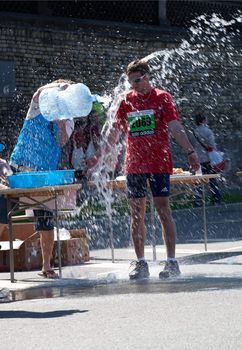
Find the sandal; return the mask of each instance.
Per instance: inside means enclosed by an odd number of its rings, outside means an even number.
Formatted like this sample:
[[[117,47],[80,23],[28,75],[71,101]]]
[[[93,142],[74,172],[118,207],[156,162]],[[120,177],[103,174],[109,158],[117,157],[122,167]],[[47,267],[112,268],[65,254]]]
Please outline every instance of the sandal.
[[[53,270],[46,270],[48,271],[43,271],[37,274],[40,276],[44,278],[54,279],[58,279],[59,277],[59,275]]]

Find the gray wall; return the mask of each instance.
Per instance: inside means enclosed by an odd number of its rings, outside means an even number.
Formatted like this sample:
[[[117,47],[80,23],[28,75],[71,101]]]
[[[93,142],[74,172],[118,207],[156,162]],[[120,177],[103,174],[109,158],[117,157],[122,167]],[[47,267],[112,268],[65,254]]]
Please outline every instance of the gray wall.
[[[206,209],[207,231],[207,237],[210,242],[218,240],[241,240],[242,232],[241,222],[242,206],[239,202],[238,204],[234,204],[219,206],[208,206]],[[176,223],[177,229],[177,243],[204,242],[204,229],[203,212],[202,208],[185,209],[173,211],[173,217]],[[88,220],[76,221],[75,223],[67,222],[62,223],[67,228],[86,228],[90,237],[90,249],[97,249],[110,247],[110,222],[106,217],[94,218]],[[121,248],[129,246],[131,242],[130,237],[130,218],[127,216],[117,216],[113,215],[112,220],[112,225],[114,237],[114,248]],[[157,216],[155,216],[155,240],[156,244],[163,244],[161,227]],[[152,243],[150,215],[147,214],[145,219],[146,227],[146,244],[151,245]]]

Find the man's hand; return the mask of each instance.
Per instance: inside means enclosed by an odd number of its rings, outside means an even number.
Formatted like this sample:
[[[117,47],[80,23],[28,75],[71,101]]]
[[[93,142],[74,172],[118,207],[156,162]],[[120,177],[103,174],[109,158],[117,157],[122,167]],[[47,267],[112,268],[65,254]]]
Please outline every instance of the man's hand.
[[[195,172],[199,170],[200,166],[200,164],[197,153],[195,151],[191,153],[188,156],[188,161],[190,165],[191,172]]]
[[[94,157],[91,157],[87,159],[86,160],[86,167],[87,167],[85,171],[85,175],[87,178],[91,178],[92,175],[95,170],[97,165],[99,161],[99,158],[95,157],[97,156],[92,156]]]
[[[196,172],[200,167],[200,165],[198,157],[196,152],[194,151],[192,146],[181,123],[177,120],[174,120],[170,122],[169,121],[168,125],[171,132],[173,136],[176,140],[177,142],[187,154],[188,158],[188,161],[190,165],[190,168],[192,172]]]

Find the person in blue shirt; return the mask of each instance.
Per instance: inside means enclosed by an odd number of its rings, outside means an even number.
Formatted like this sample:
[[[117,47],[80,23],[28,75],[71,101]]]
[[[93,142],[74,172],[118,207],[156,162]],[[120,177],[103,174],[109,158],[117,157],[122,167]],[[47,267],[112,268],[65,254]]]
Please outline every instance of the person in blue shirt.
[[[65,89],[73,82],[60,79],[39,88],[33,95],[27,115],[15,146],[11,155],[9,164],[14,172],[33,171],[43,171],[56,170],[58,166],[61,151],[61,147],[65,145],[72,133],[74,128],[74,124],[73,120],[67,120],[49,121],[41,114],[39,106],[39,98],[40,94],[44,89],[57,87],[61,89]],[[37,218],[36,223],[36,229],[40,235],[40,239],[42,255],[42,271],[40,275],[47,278],[59,278],[50,265],[54,242],[54,228],[53,215],[52,211],[40,210],[34,210],[34,213]],[[0,204],[0,221],[3,225],[7,223],[7,216],[5,199],[1,197]]]

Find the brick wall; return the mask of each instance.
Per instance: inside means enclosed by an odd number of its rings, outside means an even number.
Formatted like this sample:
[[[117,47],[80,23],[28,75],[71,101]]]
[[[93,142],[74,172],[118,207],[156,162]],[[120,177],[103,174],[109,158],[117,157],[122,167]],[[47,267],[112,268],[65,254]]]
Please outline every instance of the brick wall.
[[[16,95],[12,98],[0,98],[1,107],[0,126],[0,140],[5,143],[9,152],[10,152],[20,129],[33,92],[40,86],[50,81],[61,77],[84,83],[91,89],[92,93],[104,94],[112,92],[127,64],[135,58],[145,57],[155,51],[167,48],[171,49],[179,46],[181,40],[187,36],[187,32],[172,30],[168,28],[162,31],[157,28],[143,27],[139,26],[127,27],[123,25],[119,26],[90,22],[48,18],[33,16],[11,16],[5,17],[2,12],[0,28],[0,60],[14,60],[16,69]],[[231,168],[228,173],[228,179],[235,184],[241,184],[233,174],[238,166],[242,167],[241,144],[242,135],[241,128],[242,121],[241,110],[241,92],[242,78],[241,74],[242,54],[238,53],[232,62],[220,62],[209,67],[209,73],[204,67],[193,71],[192,75],[187,66],[187,62],[181,63],[171,71],[173,75],[163,85],[175,96],[183,121],[187,126],[191,128],[190,115],[196,111],[205,111],[217,136],[219,146],[226,151],[226,155],[231,159]],[[213,76],[221,74],[221,65],[223,65],[223,71],[222,81],[231,82],[225,89],[216,91],[216,104],[208,103],[209,96],[206,90],[199,90],[199,98],[195,98],[193,92],[206,74],[206,87],[213,80]],[[234,45],[239,51],[241,43],[235,40]],[[175,157],[176,164],[180,156]]]

